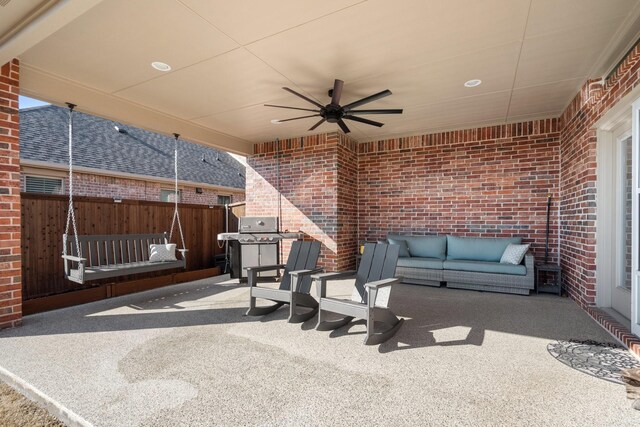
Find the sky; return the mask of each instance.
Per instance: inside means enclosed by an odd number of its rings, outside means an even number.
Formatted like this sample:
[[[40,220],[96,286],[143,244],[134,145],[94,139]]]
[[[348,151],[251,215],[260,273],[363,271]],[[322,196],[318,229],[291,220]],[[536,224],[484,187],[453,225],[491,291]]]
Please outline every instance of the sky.
[[[21,109],[39,106],[45,105],[49,105],[48,103],[38,100],[26,97],[27,96],[19,96],[19,109]]]

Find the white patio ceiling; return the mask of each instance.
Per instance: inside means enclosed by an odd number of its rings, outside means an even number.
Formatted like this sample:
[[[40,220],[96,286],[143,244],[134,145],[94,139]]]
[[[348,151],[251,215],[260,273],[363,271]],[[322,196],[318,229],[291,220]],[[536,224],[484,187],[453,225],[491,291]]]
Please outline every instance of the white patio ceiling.
[[[254,142],[336,130],[338,125],[325,123],[312,133],[306,130],[318,120],[311,118],[275,125],[270,120],[300,116],[299,112],[264,107],[265,102],[307,108],[311,105],[280,89],[285,85],[325,104],[330,101],[326,93],[335,78],[344,79],[343,104],[388,88],[394,95],[368,104],[366,108],[404,108],[404,115],[368,116],[385,123],[382,129],[348,121],[353,137],[360,141],[548,117],[559,116],[587,78],[600,77],[609,70],[638,36],[639,0],[323,0],[281,0],[265,1],[233,0],[92,0],[96,5],[28,45],[18,55],[22,65],[22,93],[58,103],[74,100],[84,110],[161,132],[181,131],[187,138],[246,154]],[[16,16],[0,13],[0,34],[12,26]],[[169,73],[158,72],[149,65],[154,60],[172,65]],[[468,79],[482,79],[480,87],[466,89],[463,85]],[[28,0],[12,0],[5,8],[23,6]],[[67,6],[83,0],[56,2]],[[0,56],[8,53],[0,45]],[[34,7],[44,2],[30,1]]]

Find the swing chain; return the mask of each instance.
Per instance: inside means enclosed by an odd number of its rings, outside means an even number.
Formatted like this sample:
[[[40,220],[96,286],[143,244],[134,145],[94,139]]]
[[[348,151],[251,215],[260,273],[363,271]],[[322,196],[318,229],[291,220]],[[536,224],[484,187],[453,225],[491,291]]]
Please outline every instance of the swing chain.
[[[182,227],[179,214],[178,203],[178,141],[180,134],[174,133],[175,140],[174,155],[174,207],[174,213],[169,236],[169,241],[171,241],[174,229],[176,223],[177,221],[182,247],[182,249],[186,249],[183,233]]]
[[[71,103],[67,103],[69,110],[69,136],[68,140],[69,162],[69,201],[68,212],[65,230],[65,234],[68,235],[70,225],[72,226],[77,254],[78,257],[82,258],[82,249],[79,243],[75,213],[73,199],[73,111],[76,105]],[[64,244],[63,250],[63,254],[67,256],[67,248]]]

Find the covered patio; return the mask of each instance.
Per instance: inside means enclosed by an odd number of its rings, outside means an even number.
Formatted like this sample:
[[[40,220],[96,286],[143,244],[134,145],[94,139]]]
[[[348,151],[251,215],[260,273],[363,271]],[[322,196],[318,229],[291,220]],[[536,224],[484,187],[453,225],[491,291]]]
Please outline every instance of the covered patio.
[[[0,278],[0,377],[46,405],[68,423],[103,425],[202,425],[206,424],[329,425],[493,425],[497,424],[574,425],[639,425],[640,413],[629,408],[622,386],[585,373],[602,371],[579,359],[590,346],[620,343],[640,354],[640,0],[553,0],[421,1],[353,0],[253,2],[184,0],[0,0]],[[257,321],[243,316],[249,300],[246,286],[213,278],[41,314],[23,316],[25,264],[21,245],[26,235],[21,192],[19,94],[58,105],[76,104],[79,111],[246,156],[246,216],[278,217],[277,232],[292,232],[321,243],[319,266],[328,271],[354,269],[360,244],[387,239],[390,234],[446,238],[514,238],[529,246],[531,258],[556,268],[563,297],[536,294],[520,296],[402,284],[395,286],[390,305],[406,321],[395,337],[380,346],[362,346],[362,324],[328,333],[314,331],[315,318],[298,326],[286,324],[282,309]],[[349,295],[346,283],[329,289],[337,295]],[[279,261],[287,258],[290,243],[284,242]]]
[[[28,317],[21,328],[4,331],[0,343],[0,365],[5,378],[8,372],[29,384],[25,390],[28,397],[48,400],[49,408],[63,420],[101,426],[130,425],[168,426],[183,425],[598,425],[634,426],[640,424],[640,413],[629,408],[623,386],[578,371],[555,359],[547,347],[558,340],[612,342],[611,337],[571,301],[546,295],[527,297],[399,285],[391,303],[407,324],[388,343],[371,347],[361,345],[365,325],[360,324],[331,333],[314,331],[313,319],[301,325],[285,324],[286,309],[258,319],[242,316],[247,306],[248,288],[222,278],[198,281]],[[331,295],[349,294],[349,283],[342,282],[331,288]]]

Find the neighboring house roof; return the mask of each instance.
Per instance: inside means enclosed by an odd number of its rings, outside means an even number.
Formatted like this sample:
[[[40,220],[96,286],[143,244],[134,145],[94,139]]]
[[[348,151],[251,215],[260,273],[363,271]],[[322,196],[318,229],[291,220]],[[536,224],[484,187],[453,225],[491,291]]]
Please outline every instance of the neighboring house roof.
[[[174,178],[174,138],[133,127],[91,115],[74,112],[73,149],[74,165],[96,169],[165,178]],[[20,110],[20,158],[24,160],[40,161],[68,165],[68,109],[56,106],[48,105]],[[180,180],[241,189],[245,189],[245,166],[226,152],[207,147],[180,139],[178,146],[178,163]],[[125,129],[126,133],[119,133],[113,126]]]

